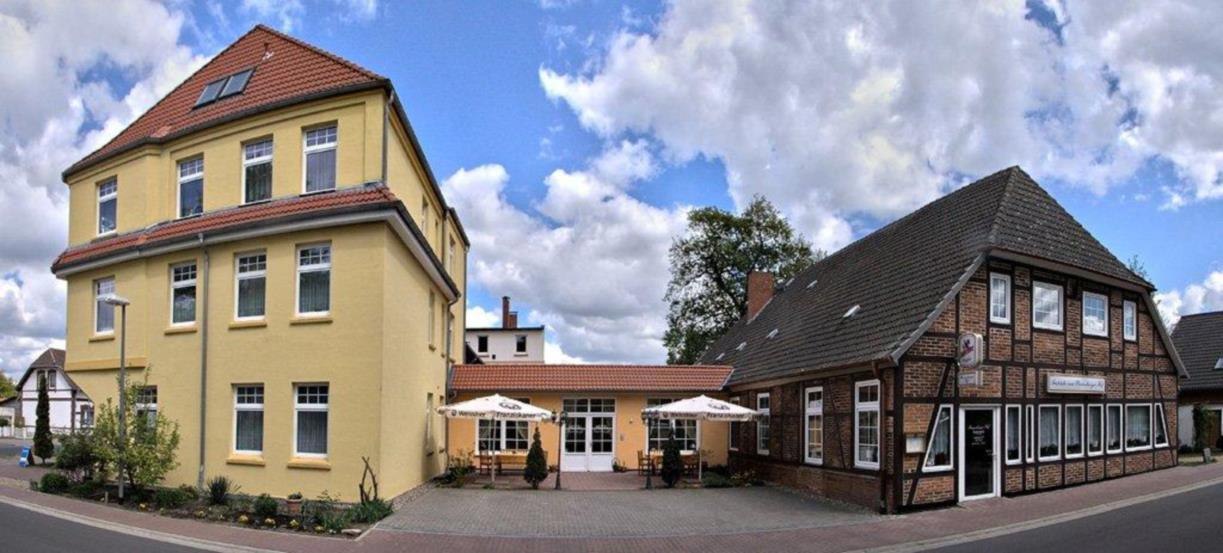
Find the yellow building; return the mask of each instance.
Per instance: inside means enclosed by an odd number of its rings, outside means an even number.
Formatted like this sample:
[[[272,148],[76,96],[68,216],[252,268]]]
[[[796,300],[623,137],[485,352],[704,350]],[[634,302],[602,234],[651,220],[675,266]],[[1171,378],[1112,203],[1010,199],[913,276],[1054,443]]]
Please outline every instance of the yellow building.
[[[444,401],[447,369],[462,356],[467,239],[455,213],[446,203],[388,78],[260,25],[221,52],[107,144],[64,171],[70,191],[69,245],[52,268],[68,284],[67,372],[99,405],[116,397],[121,323],[119,312],[99,299],[111,293],[128,299],[126,341],[129,378],[147,384],[138,409],[158,411],[179,424],[182,442],[167,485],[196,484],[215,475],[229,476],[248,493],[316,495],[325,490],[354,501],[366,457],[378,475],[384,497],[398,495],[445,470],[444,427],[433,408]]]
[[[538,423],[550,467],[559,464],[565,472],[606,472],[618,467],[637,470],[639,456],[647,450],[647,435],[651,441],[649,449],[660,451],[666,435],[659,426],[671,423],[654,421],[648,430],[640,415],[644,408],[702,394],[723,398],[722,390],[733,369],[723,366],[657,365],[598,365],[501,364],[497,365],[456,365],[451,384],[454,403],[496,393],[565,415],[564,434],[551,422]],[[452,419],[448,423],[448,449],[452,455],[475,455],[479,453],[524,453],[528,448],[537,424],[524,421],[497,421]],[[710,466],[726,465],[731,423],[699,421],[675,421],[675,434],[682,451],[689,453],[701,450],[704,463]]]

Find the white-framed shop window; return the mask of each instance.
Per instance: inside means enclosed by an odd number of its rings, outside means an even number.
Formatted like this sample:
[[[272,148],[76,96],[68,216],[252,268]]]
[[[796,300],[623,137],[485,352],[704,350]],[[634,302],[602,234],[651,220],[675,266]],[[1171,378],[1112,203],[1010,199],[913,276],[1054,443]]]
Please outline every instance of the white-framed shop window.
[[[1087,454],[1090,456],[1095,456],[1103,454],[1104,450],[1104,407],[1100,404],[1087,405]]]
[[[1011,321],[1011,279],[1010,275],[999,273],[990,273],[990,289],[989,293],[990,301],[990,321],[994,323],[1003,324],[1009,324]]]
[[[1106,450],[1109,454],[1122,452],[1124,448],[1124,422],[1122,405],[1118,404],[1111,404],[1106,406]]]
[[[756,400],[756,409],[760,414],[756,425],[757,435],[756,452],[760,455],[769,455],[770,423],[770,415],[771,411],[770,394],[766,392],[757,395]]]
[[[1137,307],[1135,302],[1127,300],[1123,301],[1123,336],[1125,341],[1137,341]]]
[[[1038,409],[1039,420],[1038,437],[1038,460],[1042,462],[1059,459],[1061,455],[1061,407],[1057,405],[1041,405]]]
[[[1084,405],[1068,405],[1065,407],[1064,428],[1064,448],[1065,458],[1070,459],[1083,457],[1085,449],[1083,437],[1084,421],[1083,419]]]
[[[264,409],[264,386],[260,384],[256,385],[235,385],[234,392],[235,401],[234,434],[234,452],[239,454],[256,455],[261,455],[263,451]]]
[[[1125,409],[1125,439],[1127,452],[1150,450],[1152,433],[1151,422],[1151,404],[1126,404]]]
[[[299,246],[297,250],[297,264],[296,311],[297,315],[312,316],[324,316],[330,312],[331,250],[330,244],[315,244],[313,245]]]
[[[1084,335],[1103,337],[1108,337],[1108,296],[1101,294],[1084,291],[1082,295],[1082,331]]]
[[[927,448],[922,468],[923,472],[934,472],[951,470],[953,466],[952,455],[952,405],[940,405],[935,414],[935,421]]]
[[[1022,407],[1019,405],[1006,405],[1005,410],[1006,415],[1005,422],[1005,461],[1008,465],[1022,462],[1023,439],[1022,416]]]
[[[880,380],[869,380],[855,383],[854,455],[854,463],[856,468],[875,470],[879,469],[880,423]]]
[[[1034,328],[1063,331],[1063,288],[1059,285],[1042,282],[1033,281],[1032,322]]]
[[[295,386],[294,423],[294,456],[301,457],[326,458],[328,452],[329,422],[329,384],[300,384]]]
[[[824,435],[823,424],[823,387],[807,387],[805,393],[804,438],[805,436],[804,461],[809,464],[821,465],[823,461]]]

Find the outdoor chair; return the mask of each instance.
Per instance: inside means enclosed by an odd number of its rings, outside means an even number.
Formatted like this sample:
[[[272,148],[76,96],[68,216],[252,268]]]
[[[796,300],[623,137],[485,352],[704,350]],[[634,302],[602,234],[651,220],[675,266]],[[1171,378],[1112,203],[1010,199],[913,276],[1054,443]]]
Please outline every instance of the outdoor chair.
[[[638,473],[643,476],[647,474],[652,474],[654,471],[653,457],[646,455],[645,451],[639,449],[637,453],[638,463]]]
[[[477,469],[479,474],[490,474],[494,467],[494,455],[491,453],[481,453],[477,455]]]

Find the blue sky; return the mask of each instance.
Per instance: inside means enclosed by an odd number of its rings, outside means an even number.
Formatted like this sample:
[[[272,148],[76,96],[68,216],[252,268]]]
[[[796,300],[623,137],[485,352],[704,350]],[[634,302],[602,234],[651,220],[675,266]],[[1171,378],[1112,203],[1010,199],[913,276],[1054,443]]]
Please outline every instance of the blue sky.
[[[1159,287],[1166,316],[1223,308],[1223,183],[1223,111],[1220,10],[1211,4],[1123,5],[1105,11],[1089,4],[1015,1],[967,9],[900,2],[869,5],[801,2],[683,3],[563,0],[486,3],[355,0],[148,3],[124,0],[106,9],[14,2],[0,8],[1,52],[13,52],[17,61],[0,68],[0,196],[0,215],[0,336],[0,366],[12,374],[47,344],[63,343],[63,288],[45,269],[65,243],[66,199],[57,172],[114,134],[202,62],[261,21],[392,78],[434,170],[474,239],[468,309],[473,322],[489,322],[502,294],[510,294],[528,321],[549,325],[550,360],[660,361],[669,239],[682,234],[685,209],[706,204],[734,210],[755,193],[769,197],[818,247],[833,250],[973,178],[1020,163],[1119,258],[1138,255]],[[63,34],[84,24],[94,31],[65,47]],[[34,228],[27,239],[12,239],[15,228]],[[28,82],[54,83],[35,92]]]

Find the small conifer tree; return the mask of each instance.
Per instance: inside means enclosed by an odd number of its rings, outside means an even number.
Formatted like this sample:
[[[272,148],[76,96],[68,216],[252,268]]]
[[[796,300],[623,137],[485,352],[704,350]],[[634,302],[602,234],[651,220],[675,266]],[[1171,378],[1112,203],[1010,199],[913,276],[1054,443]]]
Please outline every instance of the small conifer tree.
[[[538,489],[539,484],[548,477],[548,468],[546,455],[542,447],[540,433],[538,427],[534,431],[532,442],[527,457],[523,476],[526,481],[531,485],[532,489]]]
[[[49,399],[46,380],[40,378],[38,382],[38,392],[36,410],[36,427],[35,431],[33,455],[40,458],[42,463],[46,464],[48,459],[54,455],[54,445],[50,427]]]
[[[663,446],[663,452],[661,469],[660,474],[665,484],[668,488],[672,488],[679,482],[682,475],[683,469],[679,443],[675,439],[674,432],[668,431],[667,438]]]

